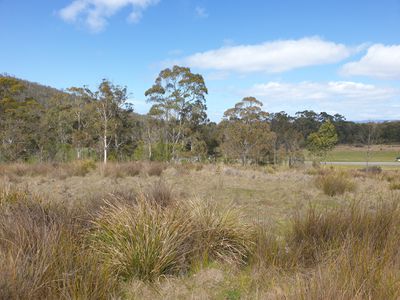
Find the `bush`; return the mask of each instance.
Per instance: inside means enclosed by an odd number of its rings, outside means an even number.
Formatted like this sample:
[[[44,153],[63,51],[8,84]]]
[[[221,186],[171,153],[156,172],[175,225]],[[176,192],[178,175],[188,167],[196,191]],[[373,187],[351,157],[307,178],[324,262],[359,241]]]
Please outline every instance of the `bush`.
[[[391,182],[389,186],[390,190],[400,190],[400,182]]]
[[[67,168],[67,174],[70,176],[83,176],[87,175],[90,171],[96,169],[96,164],[94,161],[90,160],[82,160],[80,161],[75,161],[68,165],[67,164],[66,170]]]
[[[348,191],[354,191],[356,186],[354,181],[352,181],[346,173],[342,172],[330,172],[326,174],[317,177],[316,182],[317,187],[321,188],[326,195],[330,196],[341,195]]]
[[[361,169],[359,170],[362,172],[363,172],[375,175],[383,173],[382,172],[382,168],[379,166],[369,166],[369,167]]]
[[[164,164],[162,163],[153,162],[152,164],[151,162],[147,169],[147,174],[150,176],[161,176],[162,173],[165,169],[166,168]]]

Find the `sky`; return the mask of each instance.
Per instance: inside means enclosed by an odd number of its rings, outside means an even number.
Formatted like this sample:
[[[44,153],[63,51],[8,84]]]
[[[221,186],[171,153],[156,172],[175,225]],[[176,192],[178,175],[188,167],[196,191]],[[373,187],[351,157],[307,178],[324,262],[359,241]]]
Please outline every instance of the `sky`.
[[[151,87],[160,71],[175,64],[190,67],[192,72],[203,74],[209,92],[207,98],[208,114],[211,121],[220,121],[224,111],[246,96],[254,96],[264,103],[264,109],[269,112],[285,111],[292,115],[297,111],[310,110],[342,114],[349,120],[400,120],[400,0],[230,0],[57,0],[0,0],[0,72],[61,89],[86,85],[95,89],[104,77],[118,85],[127,86],[130,100],[138,113],[146,113],[150,107],[143,93]]]

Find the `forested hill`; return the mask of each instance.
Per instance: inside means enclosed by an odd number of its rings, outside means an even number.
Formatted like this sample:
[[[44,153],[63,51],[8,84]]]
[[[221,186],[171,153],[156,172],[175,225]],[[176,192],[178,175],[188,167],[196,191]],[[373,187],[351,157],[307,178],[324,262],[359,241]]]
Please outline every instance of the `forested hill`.
[[[40,104],[45,105],[50,102],[50,100],[55,98],[58,96],[62,96],[68,99],[73,99],[69,94],[65,92],[52,87],[33,82],[27,80],[21,79],[11,76],[7,74],[0,74],[0,77],[13,79],[17,81],[22,84],[23,88],[15,97],[19,100],[34,99],[40,103]]]
[[[49,86],[23,79],[15,77],[6,73],[2,75],[0,72],[0,78],[6,78],[11,79],[20,83],[22,88],[12,97],[19,101],[23,101],[27,99],[33,99],[45,107],[57,105],[58,102],[54,102],[54,99],[62,99],[65,105],[73,101],[75,96],[72,94],[62,90]],[[131,111],[130,113],[137,118],[145,118],[145,115],[141,115],[135,112]]]

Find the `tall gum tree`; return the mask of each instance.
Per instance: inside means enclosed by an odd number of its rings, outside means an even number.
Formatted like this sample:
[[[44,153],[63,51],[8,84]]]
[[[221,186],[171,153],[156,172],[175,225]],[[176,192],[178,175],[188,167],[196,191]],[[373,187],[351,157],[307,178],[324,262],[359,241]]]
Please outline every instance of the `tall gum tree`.
[[[101,144],[103,155],[103,160],[104,164],[107,164],[109,147],[113,139],[116,140],[117,129],[119,122],[118,118],[119,116],[119,111],[125,106],[127,99],[127,88],[112,84],[109,80],[103,79],[95,93],[86,87],[80,88],[72,88],[70,89],[73,93],[78,95],[87,102],[96,113],[97,118],[93,123],[94,130],[98,132],[101,140]]]
[[[168,147],[171,145],[172,156],[175,160],[178,154],[177,149],[179,145],[182,147],[187,133],[193,131],[198,125],[207,122],[206,105],[206,100],[205,98],[208,93],[203,77],[199,74],[192,73],[190,68],[184,67],[176,66],[162,70],[156,79],[154,85],[144,93],[148,102],[152,103],[151,112],[153,116],[156,116],[164,122],[164,138]]]
[[[273,149],[273,143],[275,139],[275,134],[270,130],[270,126],[267,119],[269,114],[262,109],[263,103],[253,97],[245,97],[232,108],[224,112],[224,119],[221,125],[222,126],[221,149],[225,156],[241,160],[243,165],[247,164],[250,159],[255,162],[261,162],[267,153]]]

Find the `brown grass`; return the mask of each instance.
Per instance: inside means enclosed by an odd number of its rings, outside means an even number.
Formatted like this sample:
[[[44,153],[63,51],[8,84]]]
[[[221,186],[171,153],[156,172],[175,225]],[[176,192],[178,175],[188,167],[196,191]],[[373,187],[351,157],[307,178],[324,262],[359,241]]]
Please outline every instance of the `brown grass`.
[[[147,174],[150,176],[161,176],[161,175],[166,168],[166,166],[164,163],[156,162],[151,162],[147,167]]]
[[[0,219],[0,277],[0,299],[42,299],[47,298],[69,299],[73,298],[98,299],[106,299],[115,290],[116,282],[104,269],[95,256],[84,245],[87,228],[72,212],[66,211],[63,207],[44,204],[41,199],[20,191],[2,190],[1,194]]]
[[[135,162],[130,162],[128,163],[109,163],[104,167],[103,168],[103,175],[107,177],[118,178],[132,177],[140,175],[142,171],[143,167],[141,163]]]
[[[351,192],[355,190],[356,186],[354,181],[350,178],[348,174],[344,172],[334,171],[330,171],[330,172],[320,175],[316,178],[316,183],[317,187],[321,188],[324,193],[329,196],[341,195],[347,192]]]
[[[16,175],[18,182],[9,181],[7,174],[0,181],[0,299],[108,299],[112,298],[169,299],[211,298],[228,299],[398,299],[400,288],[400,255],[400,223],[399,192],[387,188],[397,182],[395,171],[357,177],[353,173],[325,168],[310,172],[277,169],[272,175],[262,168],[238,169],[207,165],[198,173],[191,168],[189,174],[177,176],[177,172],[163,165],[162,178],[123,175],[117,182],[114,175],[104,176],[99,172],[90,171],[83,177],[69,176],[62,180],[51,173],[69,169],[68,165],[44,166],[49,175]],[[322,184],[315,185],[315,181],[327,182],[330,188],[340,187],[336,179],[353,182],[357,189],[345,189],[345,197],[331,197],[331,193],[321,193]],[[141,171],[145,174],[151,165],[143,164]],[[46,198],[33,192],[48,191]],[[216,178],[224,183],[216,186]]]

